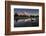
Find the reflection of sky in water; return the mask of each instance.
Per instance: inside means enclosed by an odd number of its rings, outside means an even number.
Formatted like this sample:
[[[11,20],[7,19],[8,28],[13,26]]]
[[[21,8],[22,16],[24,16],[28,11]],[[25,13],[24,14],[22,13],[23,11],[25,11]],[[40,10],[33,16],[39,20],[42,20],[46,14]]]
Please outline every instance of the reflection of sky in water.
[[[18,8],[14,8],[14,12],[15,10],[14,14],[16,11],[16,13],[20,13],[23,12],[21,13],[25,12],[31,14],[39,14],[39,9],[24,9]]]

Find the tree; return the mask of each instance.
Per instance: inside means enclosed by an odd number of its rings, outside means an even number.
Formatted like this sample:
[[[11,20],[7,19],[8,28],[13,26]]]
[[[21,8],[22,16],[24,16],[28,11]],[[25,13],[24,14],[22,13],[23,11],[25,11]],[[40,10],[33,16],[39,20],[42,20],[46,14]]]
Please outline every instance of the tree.
[[[15,13],[14,17],[19,16],[17,15],[19,14]]]
[[[16,13],[15,12],[14,19],[14,21],[15,19],[17,23],[18,18],[15,18],[19,15]]]

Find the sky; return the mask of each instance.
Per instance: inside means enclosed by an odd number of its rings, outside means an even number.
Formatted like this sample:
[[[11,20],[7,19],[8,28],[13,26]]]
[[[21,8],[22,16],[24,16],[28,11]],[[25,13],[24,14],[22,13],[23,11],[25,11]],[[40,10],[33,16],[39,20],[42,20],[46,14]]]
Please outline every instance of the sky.
[[[18,8],[14,8],[14,13],[24,13],[25,12],[29,14],[39,14],[39,9],[28,9]]]

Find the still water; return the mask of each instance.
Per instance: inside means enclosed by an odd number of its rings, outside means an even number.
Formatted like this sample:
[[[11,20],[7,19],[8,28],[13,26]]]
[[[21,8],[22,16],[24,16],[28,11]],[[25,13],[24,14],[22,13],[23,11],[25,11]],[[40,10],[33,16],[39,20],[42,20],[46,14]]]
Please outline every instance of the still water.
[[[39,20],[38,20],[34,18],[30,19],[32,18],[27,18],[29,19],[21,19],[17,20],[17,23],[15,19],[14,21],[14,27],[29,27],[38,26],[39,24]]]

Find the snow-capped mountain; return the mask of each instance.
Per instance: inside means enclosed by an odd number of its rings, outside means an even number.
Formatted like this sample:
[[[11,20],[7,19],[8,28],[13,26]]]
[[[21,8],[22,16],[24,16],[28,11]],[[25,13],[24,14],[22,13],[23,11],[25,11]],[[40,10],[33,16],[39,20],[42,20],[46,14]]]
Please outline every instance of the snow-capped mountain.
[[[33,13],[21,12],[22,13],[18,13],[18,15],[25,15],[30,16],[31,15],[35,15],[35,16],[39,14]]]

